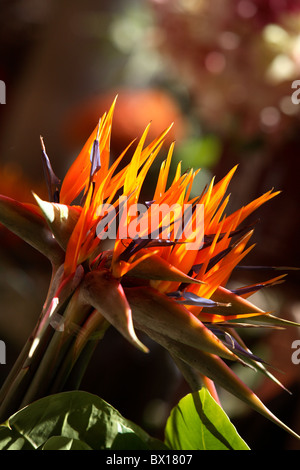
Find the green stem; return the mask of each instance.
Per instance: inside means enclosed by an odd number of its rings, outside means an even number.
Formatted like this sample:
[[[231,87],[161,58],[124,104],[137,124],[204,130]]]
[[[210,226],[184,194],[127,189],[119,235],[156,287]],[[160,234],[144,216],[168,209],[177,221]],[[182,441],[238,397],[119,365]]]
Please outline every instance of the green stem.
[[[13,413],[35,400],[51,393],[57,393],[63,390],[65,383],[74,367],[78,365],[78,371],[74,371],[72,375],[74,381],[78,384],[81,379],[93,351],[99,338],[91,340],[91,336],[96,327],[102,324],[100,313],[95,322],[87,322],[91,313],[91,307],[80,302],[78,288],[67,301],[62,302],[61,307],[57,309],[55,314],[60,321],[56,330],[53,325],[53,317],[46,317],[39,320],[32,335],[28,340],[1,390],[0,423],[5,421]],[[82,336],[82,327],[90,323],[94,328],[85,328]],[[82,353],[82,360],[76,363]],[[93,319],[97,318],[92,314]],[[52,300],[48,298],[49,303]]]
[[[81,326],[85,321],[91,310],[90,306],[82,304],[79,299],[79,292],[77,289],[72,296],[65,307],[63,312],[59,312],[58,316],[60,320],[57,329],[52,328],[54,333],[42,357],[38,367],[21,403],[22,407],[35,400],[49,393],[50,389],[61,369],[66,369],[65,365],[68,361],[68,352],[71,347],[72,350],[72,345],[76,340],[76,336],[81,332]],[[59,382],[53,393],[61,390]],[[66,377],[70,372],[70,370],[65,370]]]
[[[49,326],[45,331],[43,336],[33,354],[31,354],[34,338],[33,336],[28,340],[15,364],[11,373],[5,382],[1,390],[0,422],[0,423],[6,420],[9,416],[20,408],[24,394],[28,387],[41,360],[53,333],[53,329]]]
[[[70,388],[71,381],[77,384],[80,383],[80,375],[82,378],[83,372],[80,371],[88,365],[91,355],[99,341],[102,339],[109,325],[109,324],[98,311],[94,310],[87,318],[68,353],[65,358],[64,363],[60,368],[55,381],[50,392],[50,393],[54,393],[55,390],[64,388],[67,381],[68,381],[67,387]],[[69,374],[73,377],[69,379]]]
[[[54,293],[55,277],[59,270],[59,266],[55,266],[53,263],[52,268],[52,273],[51,280],[48,291],[45,303],[42,311],[36,324],[34,329],[21,351],[15,363],[2,386],[0,392],[0,410],[2,409],[2,405],[4,400],[7,395],[9,390],[12,391],[13,384],[16,380],[19,374],[23,367],[27,367],[29,364],[29,354],[32,348],[40,323],[44,316]],[[27,366],[24,366],[26,362]],[[1,410],[0,415],[1,416]],[[0,418],[1,423],[1,417]]]
[[[99,339],[88,341],[73,367],[70,369],[70,373],[67,375],[60,374],[53,388],[53,393],[50,389],[50,394],[55,393],[55,389],[57,389],[59,383],[60,389],[65,391],[74,390],[78,390],[82,381],[84,375],[91,358],[94,353],[95,349],[99,342]],[[60,371],[64,370],[62,367]]]

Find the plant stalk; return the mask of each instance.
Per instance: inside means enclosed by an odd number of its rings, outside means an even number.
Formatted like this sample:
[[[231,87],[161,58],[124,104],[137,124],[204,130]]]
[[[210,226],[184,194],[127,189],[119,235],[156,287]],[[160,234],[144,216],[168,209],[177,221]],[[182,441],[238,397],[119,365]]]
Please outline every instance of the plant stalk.
[[[50,315],[44,325],[40,329],[40,320],[22,350],[13,368],[2,387],[0,394],[0,423],[6,421],[10,416],[21,408],[44,396],[60,392],[66,388],[74,387],[78,388],[90,359],[98,342],[103,336],[107,328],[108,324],[102,315],[79,301],[79,288],[71,296],[67,302],[63,302],[62,307],[55,316],[61,320],[54,326]]]

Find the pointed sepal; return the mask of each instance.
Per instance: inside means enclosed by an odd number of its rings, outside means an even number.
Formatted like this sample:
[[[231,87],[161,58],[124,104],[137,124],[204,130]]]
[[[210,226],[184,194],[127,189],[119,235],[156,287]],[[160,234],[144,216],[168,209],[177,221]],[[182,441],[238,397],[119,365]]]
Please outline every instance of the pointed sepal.
[[[250,315],[248,319],[246,315],[254,313],[257,315],[251,316],[251,322],[253,322],[273,326],[293,326],[300,327],[300,323],[295,322],[277,317],[269,312],[265,312],[245,298],[236,294],[229,290],[221,286],[220,285],[210,299],[220,302],[227,302],[231,305],[225,309],[221,307],[217,307],[210,310],[215,314],[219,313],[224,316],[234,314],[245,314],[244,318],[248,321],[250,320]]]
[[[168,350],[173,355],[190,365],[204,375],[212,380],[217,384],[238,398],[252,408],[299,440],[300,436],[291,429],[275,416],[261,401],[257,396],[232,370],[220,357],[188,346],[156,333],[152,333],[152,338]]]
[[[153,254],[150,258],[145,258],[133,268],[129,272],[130,276],[153,280],[161,280],[177,282],[182,283],[188,283],[203,284],[203,282],[199,280],[193,278],[184,273],[180,270],[167,261],[160,257],[159,255]]]
[[[81,287],[81,296],[83,300],[98,311],[132,344],[144,352],[148,352],[148,350],[140,341],[137,337],[134,328],[132,318],[132,314],[130,306],[123,291],[123,287],[117,279],[113,278],[109,270],[103,270],[99,271],[94,271],[87,273]]]
[[[214,308],[213,312],[217,314],[218,313],[225,315],[240,314],[250,314],[255,313],[264,315],[265,313],[264,311],[256,306],[248,300],[244,298],[221,286],[219,286],[215,291],[211,297],[211,299],[219,303],[224,303],[228,304],[226,311],[221,307]]]
[[[143,331],[150,329],[185,344],[219,355],[224,358],[232,360],[239,360],[236,355],[229,350],[208,328],[182,305],[178,304],[173,300],[153,289],[140,287],[141,288],[131,288],[125,289],[126,296],[132,309],[133,318],[135,326]]]

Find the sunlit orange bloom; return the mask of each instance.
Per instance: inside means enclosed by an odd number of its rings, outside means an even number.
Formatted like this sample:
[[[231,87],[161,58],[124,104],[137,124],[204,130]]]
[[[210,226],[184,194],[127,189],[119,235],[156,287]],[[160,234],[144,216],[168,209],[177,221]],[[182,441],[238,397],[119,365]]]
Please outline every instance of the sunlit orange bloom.
[[[155,278],[155,262],[160,259],[156,269],[160,271],[162,262],[183,276],[188,275],[202,283],[189,283],[185,291],[209,299],[220,286],[225,286],[233,269],[253,247],[246,247],[254,230],[240,230],[243,235],[238,241],[232,242],[239,235],[238,228],[251,213],[279,193],[270,191],[229,216],[225,213],[229,199],[226,194],[230,181],[238,167],[234,167],[219,183],[212,182],[199,198],[190,199],[190,193],[194,179],[198,171],[191,170],[182,174],[179,163],[174,179],[168,188],[167,184],[174,145],[171,145],[167,159],[162,163],[153,195],[153,199],[159,208],[163,203],[171,207],[175,204],[202,204],[204,208],[204,244],[201,249],[187,250],[183,239],[179,244],[171,243],[175,233],[170,232],[169,245],[151,247],[151,242],[138,248],[138,242],[128,239],[117,238],[111,253],[111,271],[114,277],[120,278],[132,272],[134,276],[140,263],[140,274],[144,265],[153,263],[153,278],[149,284],[160,292],[169,293],[179,289],[181,282]],[[66,250],[65,272],[69,274],[75,271],[77,265],[85,261],[93,262],[99,252],[100,238],[96,233],[96,227],[100,219],[97,210],[101,204],[114,204],[117,210],[120,190],[129,207],[139,201],[140,192],[149,168],[157,157],[168,129],[150,144],[144,147],[149,125],[137,145],[130,163],[123,168],[118,170],[126,151],[111,165],[109,147],[115,101],[108,114],[103,116],[64,179],[60,193],[60,203],[70,205],[81,195],[82,207],[76,206],[80,213]],[[97,140],[99,144],[99,168],[91,176],[91,161]],[[203,307],[193,307],[189,309],[198,316],[202,314]],[[127,227],[134,216],[126,215],[122,222]],[[150,230],[144,235],[154,244]],[[167,221],[172,225],[175,216]],[[148,219],[149,215],[147,212],[143,217]],[[152,221],[147,220],[149,229]],[[203,318],[210,314],[205,312]],[[128,249],[131,242],[132,250]],[[165,223],[162,219],[161,226]]]
[[[179,163],[171,182],[170,172],[174,143],[170,146],[166,159],[162,161],[154,187],[152,201],[141,201],[143,184],[151,166],[158,156],[170,127],[150,143],[146,143],[150,125],[146,128],[139,141],[130,143],[121,155],[111,162],[110,143],[115,100],[107,114],[103,115],[61,184],[54,174],[42,144],[50,201],[41,200],[36,194],[37,206],[21,205],[15,201],[0,196],[0,218],[9,228],[48,256],[54,268],[52,292],[54,296],[46,302],[42,319],[36,331],[35,344],[40,340],[46,324],[72,294],[71,300],[65,314],[67,324],[75,324],[81,333],[75,341],[71,363],[84,347],[90,336],[103,328],[102,319],[113,326],[137,348],[147,351],[134,330],[144,332],[168,350],[188,380],[195,388],[194,371],[208,384],[214,381],[293,434],[290,430],[265,408],[258,398],[235,374],[222,359],[235,361],[260,371],[281,386],[278,380],[269,372],[264,363],[247,348],[235,329],[239,325],[285,325],[285,321],[263,311],[249,301],[249,296],[260,289],[283,281],[284,274],[251,286],[242,286],[234,291],[227,287],[232,272],[255,245],[248,245],[255,227],[244,221],[250,214],[279,193],[271,190],[228,216],[228,187],[238,167],[235,167],[219,182],[212,181],[197,197],[192,196],[192,185],[199,170],[182,171]],[[191,209],[185,226],[194,230],[181,231],[178,223],[187,205]],[[129,147],[135,145],[129,164],[124,158]],[[115,231],[115,237],[106,237],[112,227]],[[199,206],[202,211],[202,223],[198,224]],[[137,203],[142,203],[145,209],[141,214]],[[169,208],[166,213],[159,210],[163,207]],[[130,228],[136,228],[134,234],[130,233]],[[103,207],[108,210],[104,216]]]
[[[157,157],[169,128],[149,145],[145,146],[149,125],[145,130],[137,145],[130,163],[119,170],[123,158],[126,154],[127,148],[114,163],[110,165],[110,140],[115,100],[108,113],[103,115],[81,152],[65,176],[60,191],[60,204],[70,205],[80,198],[79,205],[71,206],[78,210],[78,218],[67,244],[64,268],[67,275],[74,273],[78,265],[85,262],[92,264],[107,256],[110,272],[117,280],[130,275],[148,279],[148,286],[166,294],[178,293],[183,283],[185,295],[193,294],[201,299],[213,299],[225,287],[232,271],[254,246],[246,247],[254,230],[237,229],[247,217],[261,205],[279,193],[270,191],[229,216],[225,213],[229,199],[226,194],[230,181],[238,167],[234,167],[218,184],[213,180],[200,197],[192,199],[189,198],[194,178],[199,170],[182,173],[179,163],[172,183],[167,186],[174,144],[172,144],[166,159],[161,166],[152,197],[158,208],[164,203],[171,207],[176,204],[182,207],[186,203],[204,205],[204,244],[201,249],[187,250],[184,238],[176,244],[174,231],[170,230],[168,244],[160,237],[161,247],[152,237],[148,211],[141,220],[147,218],[148,233],[140,233],[140,237],[147,235],[146,243],[117,236],[112,251],[101,253],[101,237],[96,231],[100,219],[97,208],[104,204],[110,204],[118,210],[119,201],[118,197],[122,195],[127,204],[127,212],[121,221],[118,230],[129,226],[136,214],[128,215],[128,208],[139,201],[140,192],[149,168]],[[188,307],[189,311],[203,321],[212,323],[246,318],[262,314],[258,308],[244,313],[236,312],[230,315],[227,303],[223,301],[223,314],[217,313],[207,303],[207,308],[194,300]],[[168,228],[174,223],[176,215],[168,219]],[[243,234],[238,240],[233,241],[239,233]],[[161,227],[163,232],[164,220],[161,220]],[[164,268],[166,272],[159,278]],[[184,305],[184,295],[181,299]]]

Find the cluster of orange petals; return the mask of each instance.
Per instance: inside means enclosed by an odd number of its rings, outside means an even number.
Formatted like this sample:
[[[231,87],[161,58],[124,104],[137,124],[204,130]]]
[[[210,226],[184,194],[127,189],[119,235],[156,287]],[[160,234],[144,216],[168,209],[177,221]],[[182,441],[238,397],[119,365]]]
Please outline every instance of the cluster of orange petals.
[[[279,193],[269,191],[227,217],[226,210],[230,196],[226,194],[228,186],[236,170],[236,166],[217,184],[213,180],[200,197],[190,198],[193,181],[198,171],[191,170],[183,172],[179,163],[173,180],[167,187],[174,144],[171,144],[166,160],[162,162],[152,200],[158,205],[167,203],[170,207],[174,204],[202,204],[204,208],[204,233],[211,241],[200,249],[187,250],[185,243],[175,243],[170,246],[150,247],[139,250],[126,261],[122,260],[122,255],[131,240],[117,239],[114,244],[110,269],[114,277],[119,279],[135,270],[141,265],[141,273],[149,258],[154,268],[158,262],[158,271],[166,267],[183,275],[189,275],[196,281],[187,285],[186,291],[208,299],[218,294],[221,286],[225,286],[233,270],[254,246],[246,247],[254,230],[248,230],[236,243],[232,243],[232,235],[249,215],[263,204]],[[168,129],[148,145],[144,146],[149,127],[147,127],[137,145],[130,163],[118,170],[123,158],[132,142],[118,158],[111,164],[110,159],[110,140],[115,100],[108,113],[103,115],[98,124],[64,178],[60,192],[60,203],[71,206],[81,193],[85,195],[83,206],[72,206],[80,215],[66,247],[65,274],[75,273],[76,266],[86,261],[92,264],[99,255],[99,245],[101,241],[95,232],[99,220],[98,207],[103,204],[111,204],[117,207],[120,190],[129,205],[137,203],[146,176],[150,167],[156,158],[164,142]],[[203,321],[217,322],[241,317],[245,315],[221,315],[205,312],[202,307],[190,306],[190,311]],[[150,285],[161,292],[168,293],[176,291],[182,282],[152,278]],[[101,166],[91,177],[91,155],[95,140],[98,140]],[[210,261],[227,250],[226,254],[210,268]],[[193,272],[193,266],[200,266],[199,272]],[[271,283],[282,278],[280,277],[268,281]]]

